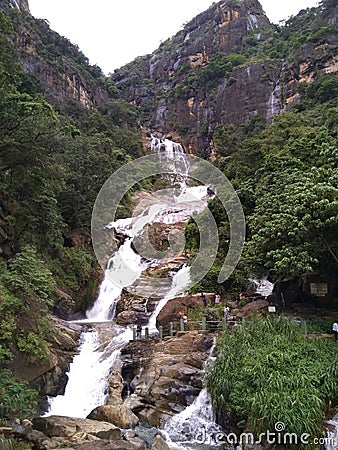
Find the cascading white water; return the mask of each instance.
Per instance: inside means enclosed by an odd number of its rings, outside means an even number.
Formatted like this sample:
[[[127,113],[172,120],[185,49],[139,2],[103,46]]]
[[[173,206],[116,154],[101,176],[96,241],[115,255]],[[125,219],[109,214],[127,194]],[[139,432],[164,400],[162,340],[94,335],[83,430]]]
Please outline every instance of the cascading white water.
[[[222,433],[222,429],[215,421],[215,415],[211,405],[210,397],[205,387],[200,393],[193,403],[180,413],[172,417],[166,424],[163,431],[169,445],[173,443],[179,444],[183,449],[185,444],[201,444],[209,446],[221,444],[219,437]]]
[[[158,332],[156,325],[156,320],[159,313],[163,308],[169,300],[175,297],[180,293],[189,285],[190,281],[190,272],[188,266],[184,265],[174,276],[172,282],[172,287],[164,297],[164,298],[160,300],[150,318],[148,323],[149,333],[153,334]]]
[[[167,197],[165,194],[163,202],[148,205],[135,217],[124,219],[120,219],[107,225],[126,237],[125,241],[110,259],[107,266],[104,279],[101,285],[98,297],[91,309],[87,311],[85,323],[94,323],[105,322],[114,318],[116,303],[120,297],[123,287],[128,287],[141,275],[142,271],[149,266],[150,262],[144,261],[132,248],[133,239],[139,235],[147,224],[155,222],[171,223],[186,221],[193,212],[200,212],[206,205],[209,195],[208,188],[203,186],[186,187],[186,183],[188,171],[188,163],[181,145],[167,140],[158,140],[153,137],[152,144],[153,150],[179,160],[180,191],[166,204]],[[83,331],[78,355],[75,356],[68,374],[68,381],[64,395],[49,399],[50,408],[46,415],[63,415],[84,418],[96,407],[105,403],[109,372],[120,353],[121,348],[132,338],[132,331],[130,327],[124,330],[112,323],[105,326],[104,336],[110,328],[111,336],[110,341],[104,340],[97,325],[89,331]],[[149,328],[151,333],[157,332],[156,325],[156,318],[159,312],[168,300],[176,296],[190,283],[189,268],[184,266],[172,277],[172,286],[157,306],[149,321]]]
[[[280,114],[281,112],[281,103],[280,99],[281,93],[280,84],[280,80],[278,79],[275,84],[275,86],[270,96],[269,101],[267,112],[267,118],[266,116],[267,121],[272,122],[274,121],[274,116]]]
[[[103,404],[106,397],[107,379],[111,368],[118,357],[121,349],[132,337],[132,331],[129,329],[124,330],[120,329],[114,331],[118,331],[118,335],[115,337],[103,347],[98,330],[92,329],[81,334],[81,344],[79,348],[79,352],[74,358],[70,366],[70,370],[68,374],[69,379],[66,387],[65,394],[53,398],[49,398],[49,412],[45,415],[60,415],[80,418],[84,418],[96,407]]]
[[[330,426],[331,430],[327,432],[325,437],[326,441],[325,445],[325,450],[337,450],[338,446],[338,414],[333,417],[333,419],[327,421],[326,424]]]
[[[250,279],[250,280],[255,286],[256,290],[255,292],[266,298],[273,293],[274,285],[274,284],[269,281],[265,278],[261,279]]]
[[[104,280],[101,286],[99,295],[92,309],[88,310],[86,314],[87,318],[95,322],[108,320],[111,319],[114,311],[114,306],[120,295],[123,287],[130,286],[147,266],[142,260],[140,256],[135,253],[131,247],[132,241],[131,239],[127,239],[109,262],[106,271]],[[113,278],[117,283],[112,282],[110,276],[113,272]]]

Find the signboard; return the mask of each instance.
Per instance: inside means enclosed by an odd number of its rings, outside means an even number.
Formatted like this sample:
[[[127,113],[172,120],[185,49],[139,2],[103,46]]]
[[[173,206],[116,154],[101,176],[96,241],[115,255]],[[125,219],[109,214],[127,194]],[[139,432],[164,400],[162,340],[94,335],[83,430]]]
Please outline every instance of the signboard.
[[[310,293],[318,297],[326,297],[326,296],[328,293],[328,284],[326,283],[310,283]]]

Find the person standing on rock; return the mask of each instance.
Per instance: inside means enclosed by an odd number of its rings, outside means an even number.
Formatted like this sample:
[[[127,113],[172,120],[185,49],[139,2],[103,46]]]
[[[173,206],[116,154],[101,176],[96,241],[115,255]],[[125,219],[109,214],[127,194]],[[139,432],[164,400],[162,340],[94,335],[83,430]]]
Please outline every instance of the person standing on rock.
[[[201,298],[203,302],[205,308],[206,306],[207,308],[207,301],[206,297],[204,293],[201,293]]]
[[[220,302],[220,296],[221,295],[217,294],[215,296],[215,304],[219,304]]]

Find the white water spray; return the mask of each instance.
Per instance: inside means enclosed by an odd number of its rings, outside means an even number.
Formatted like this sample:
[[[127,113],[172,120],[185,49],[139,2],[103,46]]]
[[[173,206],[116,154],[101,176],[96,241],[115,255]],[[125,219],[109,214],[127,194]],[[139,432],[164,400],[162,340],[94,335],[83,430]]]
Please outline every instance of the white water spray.
[[[166,424],[164,428],[164,433],[169,444],[173,442],[180,444],[180,445],[191,444],[218,445],[217,436],[222,433],[222,429],[215,421],[215,415],[212,408],[210,397],[206,389],[202,389],[199,395],[192,404],[180,413],[172,417]]]
[[[109,342],[102,348],[102,344],[100,341],[100,336],[97,330],[92,329],[81,334],[81,344],[79,348],[79,353],[74,358],[70,366],[70,370],[67,374],[69,378],[64,395],[60,395],[53,398],[49,398],[49,412],[45,415],[60,415],[80,418],[84,418],[95,408],[100,405],[104,404],[107,393],[108,381],[108,376],[111,368],[119,355],[121,348],[132,338],[132,331],[129,329],[120,331],[118,335],[113,341]]]
[[[327,432],[325,437],[326,439],[325,450],[337,450],[338,446],[338,414],[333,417],[333,419],[327,421],[326,423],[330,428],[332,430]]]
[[[266,298],[273,293],[274,285],[274,284],[269,281],[265,278],[261,279],[250,279],[251,282],[255,284],[256,289],[256,293],[261,295],[261,296]]]
[[[184,291],[190,283],[190,271],[188,266],[184,265],[174,276],[172,282],[172,287],[164,297],[164,298],[160,300],[150,318],[148,326],[151,334],[158,332],[156,325],[156,320],[158,315],[163,308],[168,302],[170,300],[178,295]]]

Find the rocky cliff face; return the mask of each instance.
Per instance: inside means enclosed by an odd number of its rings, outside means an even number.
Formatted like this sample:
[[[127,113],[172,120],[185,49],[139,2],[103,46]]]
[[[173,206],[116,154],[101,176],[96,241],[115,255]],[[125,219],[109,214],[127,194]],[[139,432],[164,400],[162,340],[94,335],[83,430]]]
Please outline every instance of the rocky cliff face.
[[[260,5],[257,0],[244,0],[239,2],[225,1],[218,2],[186,24],[183,30],[164,43],[151,55],[140,59],[116,72],[114,79],[126,99],[138,105],[145,118],[147,127],[166,133],[170,133],[182,140],[187,150],[196,150],[197,146],[209,147],[213,126],[219,122],[241,123],[254,114],[265,114],[267,105],[272,88],[268,82],[264,85],[258,82],[264,74],[269,73],[269,79],[276,81],[281,68],[270,62],[253,64],[244,68],[238,67],[232,77],[216,75],[217,79],[208,71],[207,67],[222,71],[221,65],[228,64],[229,69],[232,64],[231,58],[227,61],[222,59],[222,55],[239,55],[248,45],[248,39],[252,34],[262,40],[271,26]]]
[[[0,10],[4,10],[9,7],[14,8],[22,12],[29,12],[29,4],[28,0],[4,0],[0,3],[2,3],[2,5],[0,5]]]
[[[187,152],[204,149],[207,155],[212,150],[213,144],[212,140],[213,132],[217,124],[233,124],[237,126],[257,115],[265,117],[267,121],[288,107],[299,98],[297,87],[302,82],[310,83],[317,75],[324,73],[332,73],[337,71],[337,54],[332,51],[333,43],[326,40],[310,42],[286,59],[278,54],[267,50],[269,44],[271,49],[278,33],[276,27],[270,24],[257,0],[219,1],[184,26],[184,28],[172,38],[163,43],[153,54],[137,59],[132,63],[116,71],[113,78],[125,98],[138,106],[144,123],[148,128],[182,141]]]
[[[103,73],[99,67],[90,65],[88,59],[81,52],[78,47],[74,45],[66,38],[51,30],[47,21],[40,19],[36,19],[30,14],[28,0],[6,0],[1,2],[0,9],[13,20],[14,29],[17,34],[13,38],[13,46],[18,50],[18,57],[24,71],[36,79],[34,89],[41,91],[47,101],[54,105],[63,105],[73,101],[80,106],[87,109],[99,107],[110,98],[106,88]]]

